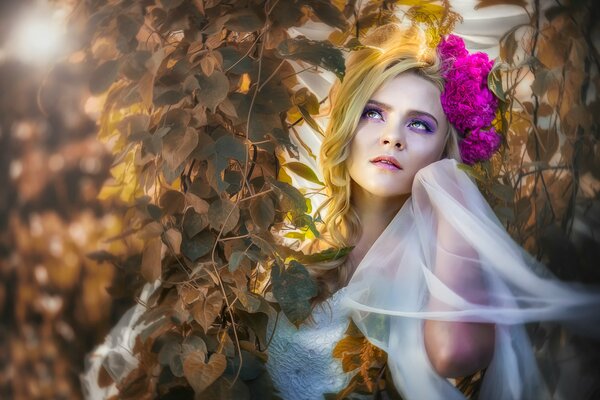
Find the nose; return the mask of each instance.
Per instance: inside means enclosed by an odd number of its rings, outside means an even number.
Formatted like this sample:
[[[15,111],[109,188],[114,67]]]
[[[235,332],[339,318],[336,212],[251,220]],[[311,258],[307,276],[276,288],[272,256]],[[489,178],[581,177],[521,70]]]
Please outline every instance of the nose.
[[[380,143],[385,147],[392,147],[401,150],[405,148],[404,140],[404,136],[399,128],[395,127],[390,127],[383,131],[380,139]]]

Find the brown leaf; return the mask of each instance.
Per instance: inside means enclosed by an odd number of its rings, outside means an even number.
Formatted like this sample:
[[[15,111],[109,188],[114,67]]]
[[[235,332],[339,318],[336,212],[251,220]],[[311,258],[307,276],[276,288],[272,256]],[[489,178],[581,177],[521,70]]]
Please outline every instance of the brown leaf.
[[[141,266],[141,273],[145,280],[149,282],[153,282],[161,276],[161,255],[162,241],[158,236],[147,241],[143,250]]]
[[[176,229],[172,228],[165,232],[164,236],[164,240],[166,244],[168,244],[176,256],[180,253],[182,238],[181,232]]]
[[[176,190],[169,190],[162,194],[159,200],[159,206],[163,209],[163,213],[168,215],[175,214],[183,212],[185,205],[185,198],[184,194]]]
[[[183,366],[184,375],[194,390],[196,394],[200,394],[214,382],[218,378],[223,374],[227,365],[227,360],[225,355],[217,353],[212,354],[207,364],[204,361],[205,355],[201,352],[195,352],[190,354],[185,358]]]
[[[222,306],[222,296],[220,291],[214,291],[206,297],[201,295],[200,299],[193,305],[191,312],[194,319],[202,328],[206,332],[219,314]]]
[[[189,127],[184,130],[173,130],[166,135],[163,142],[163,157],[169,167],[173,170],[177,169],[188,157],[196,147],[198,143],[198,135],[194,128]]]
[[[199,214],[204,214],[208,212],[209,207],[209,203],[201,198],[192,193],[188,192],[185,194],[186,204],[190,206]]]

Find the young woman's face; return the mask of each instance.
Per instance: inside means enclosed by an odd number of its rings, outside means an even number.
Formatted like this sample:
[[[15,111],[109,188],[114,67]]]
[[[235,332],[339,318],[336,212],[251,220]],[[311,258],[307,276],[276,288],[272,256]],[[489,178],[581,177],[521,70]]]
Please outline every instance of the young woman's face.
[[[373,195],[381,197],[396,197],[410,193],[415,174],[422,168],[440,159],[443,153],[448,125],[440,100],[441,92],[433,83],[411,72],[407,72],[399,75],[379,88],[373,95],[365,107],[350,146],[350,154],[347,161],[350,177],[359,187]]]

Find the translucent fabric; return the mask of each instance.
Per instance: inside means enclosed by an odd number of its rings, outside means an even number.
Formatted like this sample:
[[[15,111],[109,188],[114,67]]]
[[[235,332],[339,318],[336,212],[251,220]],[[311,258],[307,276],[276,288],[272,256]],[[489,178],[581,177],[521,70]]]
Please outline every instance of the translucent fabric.
[[[454,160],[444,159],[429,165],[418,172],[413,183],[412,194],[362,260],[349,283],[343,302],[351,308],[354,322],[370,341],[388,353],[388,362],[396,387],[406,399],[464,399],[463,395],[451,384],[434,371],[424,347],[424,319],[450,321],[495,323],[495,351],[482,385],[480,399],[542,399],[550,397],[536,364],[531,344],[522,324],[527,322],[552,320],[565,322],[579,332],[600,337],[600,290],[560,281],[512,240],[472,181]],[[449,286],[439,276],[478,281],[475,277],[480,277],[479,284]],[[431,308],[431,298],[444,307]]]

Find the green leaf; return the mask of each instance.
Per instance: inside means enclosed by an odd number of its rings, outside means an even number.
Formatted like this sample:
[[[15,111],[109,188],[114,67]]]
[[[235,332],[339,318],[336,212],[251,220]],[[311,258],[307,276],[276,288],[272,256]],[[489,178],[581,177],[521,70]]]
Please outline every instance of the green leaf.
[[[111,60],[104,63],[99,66],[92,72],[89,85],[91,93],[96,95],[105,92],[111,85],[116,79],[119,67],[119,64],[117,60]]]
[[[181,252],[189,259],[193,262],[197,260],[201,257],[207,254],[211,251],[215,241],[214,235],[210,232],[205,230],[191,238],[190,239],[187,235],[183,235],[181,247]]]
[[[212,229],[219,231],[223,228],[223,235],[234,229],[239,220],[240,214],[239,208],[231,201],[225,199],[220,199],[213,202],[210,206],[208,213],[209,222]]]
[[[495,63],[490,73],[489,71],[487,84],[489,89],[495,94],[497,98],[504,102],[506,99],[504,91],[502,86],[501,69],[500,71],[501,65],[500,63]]]
[[[268,181],[277,195],[282,209],[286,211],[292,211],[298,214],[303,214],[307,212],[307,208],[304,196],[302,194],[299,190],[289,184],[272,179],[268,179]]]
[[[214,113],[216,108],[227,96],[229,89],[229,81],[225,74],[219,71],[215,71],[208,77],[202,74],[195,74],[196,78],[200,87],[197,97],[198,103],[203,106],[210,109]]]
[[[324,183],[320,181],[315,172],[309,167],[305,164],[298,162],[289,162],[281,166],[286,168],[290,171],[296,174],[302,178],[311,182],[324,186]]]
[[[254,224],[258,226],[262,230],[267,230],[273,222],[275,215],[275,210],[273,202],[271,198],[263,195],[258,197],[251,200],[250,207],[250,213]]]
[[[310,40],[300,36],[299,38],[287,39],[281,42],[277,49],[279,53],[283,58],[297,60],[302,60],[315,65],[320,66],[336,74],[341,81],[345,73],[345,60],[341,50],[335,47],[328,42]]]
[[[350,253],[354,246],[339,248],[330,248],[320,252],[307,255],[303,255],[301,252],[296,258],[301,262],[305,264],[310,264],[322,262],[327,261],[333,261],[346,256]]]
[[[292,323],[298,327],[311,313],[311,305],[310,300],[318,294],[317,286],[304,266],[296,261],[291,261],[289,267],[282,271],[276,263],[271,270],[271,276],[273,284],[273,294],[287,317]]]

